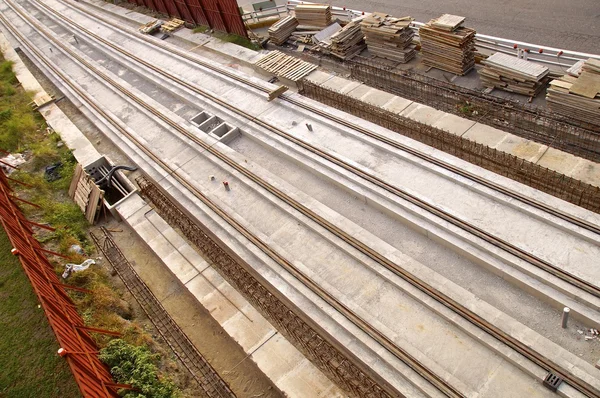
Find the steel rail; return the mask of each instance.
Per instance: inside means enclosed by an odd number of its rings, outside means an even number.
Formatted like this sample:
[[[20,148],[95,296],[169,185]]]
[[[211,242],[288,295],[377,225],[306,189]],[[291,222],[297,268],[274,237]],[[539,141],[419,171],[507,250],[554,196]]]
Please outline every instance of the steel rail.
[[[131,59],[149,69],[182,86],[259,125],[309,151],[395,195],[488,243],[503,250],[520,259],[525,261],[570,284],[596,297],[600,297],[600,287],[526,251],[507,241],[497,237],[481,228],[459,218],[444,210],[430,204],[405,190],[388,183],[383,179],[351,165],[338,157],[326,152],[307,142],[295,137],[281,129],[243,111],[196,86],[191,84],[136,56],[85,28],[44,4],[45,8],[63,20],[126,57]],[[454,165],[446,168],[453,171],[460,169]],[[323,111],[307,109],[322,115]],[[437,163],[430,155],[428,161]],[[40,0],[29,0],[41,4]],[[597,227],[595,232],[600,233]],[[236,80],[243,79],[239,76]]]
[[[51,34],[46,34],[48,38],[69,54],[142,108],[153,114],[168,125],[202,147],[211,154],[301,213],[314,221],[370,258],[394,272],[420,290],[444,305],[539,366],[557,375],[581,392],[591,397],[598,396],[600,392],[588,383],[578,378],[507,333],[441,292],[416,277],[368,246],[331,223],[308,208],[226,156],[210,145],[197,138],[183,127],[140,99],[76,54]],[[347,307],[296,268],[293,264],[276,252],[236,220],[232,218],[204,194],[173,170],[170,174],[214,211],[266,254],[282,266],[324,300],[395,355],[432,384],[449,396],[463,396],[457,390],[421,364]],[[151,158],[167,170],[172,169],[131,135],[122,131]],[[30,18],[15,10],[24,19],[29,20],[30,25],[37,25],[41,27],[40,31],[47,30],[38,23],[32,22]],[[60,71],[53,67],[66,83],[71,84]],[[123,130],[116,122],[110,119],[111,123]],[[90,105],[96,109],[100,109],[91,101]],[[88,99],[85,94],[77,90]]]
[[[401,143],[337,116],[332,115],[321,108],[310,105],[296,99],[291,94],[281,94],[279,98],[318,115],[352,129],[402,151],[459,175],[486,187],[494,190],[563,220],[600,235],[600,226],[583,219],[561,211],[544,203],[529,197],[523,194],[505,187],[468,171]],[[71,7],[116,29],[132,35],[137,39],[145,41],[170,53],[174,53],[181,57],[208,69],[261,91],[268,93],[272,90],[236,73],[232,72],[223,67],[212,64],[190,55],[190,53],[179,49],[174,46],[169,46],[157,39],[143,35],[135,35],[112,21],[92,13],[87,9],[79,4],[64,0],[58,0]],[[97,39],[114,48],[114,45],[71,20],[70,23]],[[51,8],[44,4],[45,7],[56,14],[65,21],[69,21],[69,18],[57,13]],[[43,4],[40,0],[34,0],[39,3]]]
[[[176,170],[163,161],[139,140],[125,129],[99,106],[95,104],[93,99],[73,84],[65,74],[53,65],[0,13],[0,21],[23,43],[27,44],[30,51],[78,95],[83,99],[110,124],[138,147],[141,151],[199,199],[216,214],[223,219],[247,239],[309,288],[318,296],[334,308],[372,338],[448,397],[462,398],[464,395],[439,376],[429,369],[383,334],[357,315],[353,311],[311,279],[307,277],[294,265],[274,250],[244,226],[224,211],[214,202],[188,181]],[[72,52],[63,43],[48,34],[47,39],[53,42],[72,57],[99,76],[121,93],[130,98],[139,105],[161,119],[169,120],[168,124],[179,132],[190,138],[196,138],[183,128],[161,114],[149,105],[138,99],[130,92]],[[221,160],[230,165],[235,163],[214,149],[209,145],[199,140],[194,141]],[[13,10],[32,25],[37,24],[11,6],[9,0],[4,0]],[[395,391],[390,395],[397,396],[399,392]],[[239,169],[244,168],[236,164]],[[252,179],[257,180],[257,176]]]

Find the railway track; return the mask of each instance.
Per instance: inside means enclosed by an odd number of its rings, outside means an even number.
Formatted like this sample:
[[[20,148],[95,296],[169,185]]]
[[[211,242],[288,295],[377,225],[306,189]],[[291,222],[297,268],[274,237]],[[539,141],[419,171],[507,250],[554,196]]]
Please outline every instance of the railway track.
[[[318,107],[296,100],[292,95],[282,94],[278,98],[344,126],[360,132],[365,135],[378,140],[392,147],[400,150],[491,189],[566,221],[600,235],[600,226],[583,219],[561,211],[542,202],[538,201],[467,171],[456,166],[391,139],[354,123],[350,122],[343,118],[332,115]],[[177,55],[187,60],[265,93],[269,93],[270,89],[259,84],[239,74],[234,73],[223,67],[219,67],[195,57],[188,52],[166,44],[158,39],[144,35],[134,35],[137,39],[145,41],[156,47]],[[85,7],[73,1],[59,0],[67,5],[118,30],[127,31],[122,27],[107,19],[92,13]],[[59,14],[46,5],[44,5],[46,9],[73,25],[97,38],[98,36],[78,24]],[[103,42],[109,42],[99,37],[99,40]],[[33,0],[40,4],[44,4],[39,0]]]
[[[227,384],[198,350],[165,309],[160,302],[140,277],[120,249],[106,228],[102,227],[97,234],[90,232],[93,241],[117,273],[129,291],[139,304],[150,320],[178,358],[209,398],[232,398],[236,397]]]
[[[204,142],[196,138],[185,129],[156,110],[89,63],[47,32],[45,28],[11,5],[11,8],[33,27],[37,26],[37,30],[58,47],[126,97],[164,122],[176,131],[197,144],[214,156],[298,211],[311,219],[369,257],[392,271],[428,295],[546,370],[557,375],[579,391],[591,397],[595,396],[599,393],[594,387],[553,363],[502,330],[407,272],[383,256],[294,200],[275,187],[263,180]],[[12,25],[4,16],[0,16],[3,23],[41,62],[75,92],[88,103],[90,107],[104,118],[139,148],[147,156],[166,171],[181,184],[252,243],[308,287],[315,293],[419,374],[446,395],[452,397],[460,397],[462,393],[418,362],[330,294],[301,272],[296,267],[225,212],[215,203],[196,188],[174,169],[160,159],[150,150],[101,109],[88,94],[79,89],[65,74],[48,61],[34,45],[17,30]],[[10,1],[5,2],[10,5]]]
[[[128,58],[192,92],[198,94],[248,120],[256,123],[281,137],[322,158],[393,194],[488,243],[497,247],[596,297],[600,297],[600,287],[524,250],[505,240],[497,237],[472,223],[463,220],[440,208],[430,204],[405,190],[390,184],[375,175],[368,173],[321,149],[288,133],[264,120],[255,117],[237,108],[206,91],[185,81],[116,45],[54,10],[39,0],[27,0],[35,3],[72,26]],[[504,194],[519,200],[527,204],[600,235],[600,226],[565,213],[515,192],[442,161],[356,125],[311,106],[284,95],[283,99],[295,105],[343,125],[357,130],[362,133],[415,156]],[[197,59],[179,50],[174,51],[169,46],[169,50],[195,63],[264,92],[269,92],[269,89],[239,75]],[[167,51],[167,45],[142,35],[135,36]],[[88,15],[92,15],[78,4],[72,6]],[[100,17],[98,19],[116,29],[115,24]]]

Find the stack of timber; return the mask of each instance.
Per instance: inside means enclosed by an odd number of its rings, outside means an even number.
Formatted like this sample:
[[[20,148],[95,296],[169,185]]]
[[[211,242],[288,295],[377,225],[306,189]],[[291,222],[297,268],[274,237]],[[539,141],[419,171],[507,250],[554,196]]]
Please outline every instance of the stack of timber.
[[[421,51],[423,55],[423,63],[427,65],[459,75],[464,75],[474,67],[475,61],[475,48],[474,44],[475,34],[475,30],[463,27],[464,17],[445,14],[441,17],[430,21],[419,29],[419,33],[421,42]]]
[[[331,6],[324,4],[300,4],[295,7],[295,16],[300,26],[305,27],[309,27],[324,28],[331,24]]]
[[[553,111],[570,117],[582,121],[600,126],[600,61],[593,59],[589,59],[584,64],[578,77],[567,75],[561,77],[550,82],[550,86],[547,91],[547,101],[549,109]]]
[[[93,179],[83,168],[80,164],[77,164],[74,173],[69,190],[69,197],[74,200],[83,212],[90,225],[94,223],[102,207],[102,201],[104,197],[104,191],[97,186]]]
[[[541,91],[548,81],[549,68],[538,64],[506,54],[497,52],[482,62],[485,66],[479,72],[483,84],[487,87],[494,87],[506,91],[534,97]]]
[[[370,53],[383,58],[403,63],[410,61],[416,55],[415,46],[411,43],[415,32],[409,27],[414,18],[409,17],[395,18],[387,14],[375,12],[364,18],[360,23],[361,29],[365,37],[366,43]]]
[[[183,26],[185,22],[184,21],[179,19],[174,18],[169,21],[165,22],[161,27],[161,31],[165,32],[166,33],[171,33],[177,30]]]
[[[272,74],[295,82],[303,78],[318,67],[317,65],[307,62],[301,60],[278,51],[272,51],[255,63],[256,66]]]
[[[268,32],[270,41],[276,45],[281,45],[286,42],[286,41],[295,30],[298,25],[298,22],[295,17],[288,16],[273,24],[268,30]]]
[[[353,20],[330,38],[331,42],[331,54],[343,60],[350,59],[363,51],[366,47],[366,45],[360,24],[360,20]]]

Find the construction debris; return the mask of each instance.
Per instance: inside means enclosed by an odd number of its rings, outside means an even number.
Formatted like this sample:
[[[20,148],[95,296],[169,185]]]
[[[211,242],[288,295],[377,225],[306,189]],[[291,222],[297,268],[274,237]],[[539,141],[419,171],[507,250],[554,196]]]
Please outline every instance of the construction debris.
[[[331,23],[331,6],[326,4],[298,4],[294,10],[296,18],[300,26],[323,28],[329,26]]]
[[[600,61],[592,59],[588,59],[583,65],[579,77],[575,77],[570,75],[565,75],[550,82],[550,86],[547,91],[547,101],[549,109],[555,112],[589,123],[600,125]]]
[[[147,23],[139,27],[138,29],[141,33],[146,34],[151,34],[158,30],[162,25],[163,21],[159,20],[155,20]]]
[[[361,29],[360,22],[362,20],[362,16],[360,19],[351,21],[338,32],[331,36],[331,53],[335,56],[343,60],[347,60],[359,54],[367,47],[364,39],[364,35]]]
[[[291,16],[287,16],[277,22],[268,29],[269,38],[272,43],[276,45],[281,45],[286,42],[286,41],[294,31],[298,25],[298,22],[296,18]]]
[[[323,45],[327,45],[327,46],[331,45],[331,37],[343,28],[337,23],[333,23],[324,29],[316,33],[312,38],[313,43]]]
[[[308,74],[317,68],[317,65],[303,61],[291,56],[289,56],[279,51],[271,51],[271,52],[255,63],[255,65],[266,71],[275,75],[295,82],[303,78]]]
[[[485,66],[479,72],[483,85],[487,87],[494,87],[506,91],[526,95],[534,98],[548,82],[549,69],[547,67],[503,53],[497,52],[482,62]]]
[[[162,32],[167,33],[171,33],[177,30],[183,26],[185,22],[185,21],[178,19],[174,18],[162,24],[161,29]]]
[[[441,17],[430,21],[419,29],[419,33],[421,41],[421,52],[423,55],[423,63],[427,65],[459,75],[463,75],[470,71],[474,66],[475,62],[475,50],[474,41],[476,31],[462,26],[465,18],[446,14]]]
[[[416,54],[415,47],[412,43],[414,33],[410,26],[414,18],[409,17],[395,18],[387,14],[375,12],[364,18],[360,23],[361,29],[365,37],[366,43],[370,53],[377,56],[398,62],[405,63],[412,59]]]

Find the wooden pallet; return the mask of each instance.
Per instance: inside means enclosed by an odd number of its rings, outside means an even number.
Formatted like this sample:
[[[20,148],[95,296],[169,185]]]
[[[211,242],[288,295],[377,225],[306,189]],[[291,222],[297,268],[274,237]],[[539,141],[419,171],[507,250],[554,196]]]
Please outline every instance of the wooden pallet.
[[[102,201],[104,197],[104,191],[97,186],[91,176],[87,174],[81,165],[77,163],[69,190],[69,196],[75,201],[82,211],[90,224],[94,223],[102,206]]]
[[[161,32],[162,31],[166,33],[171,33],[182,27],[184,25],[185,21],[178,19],[174,18],[162,24],[161,28]]]
[[[295,82],[303,78],[318,67],[317,65],[307,62],[301,60],[278,51],[272,51],[255,64],[255,65],[266,71],[275,75]]]

